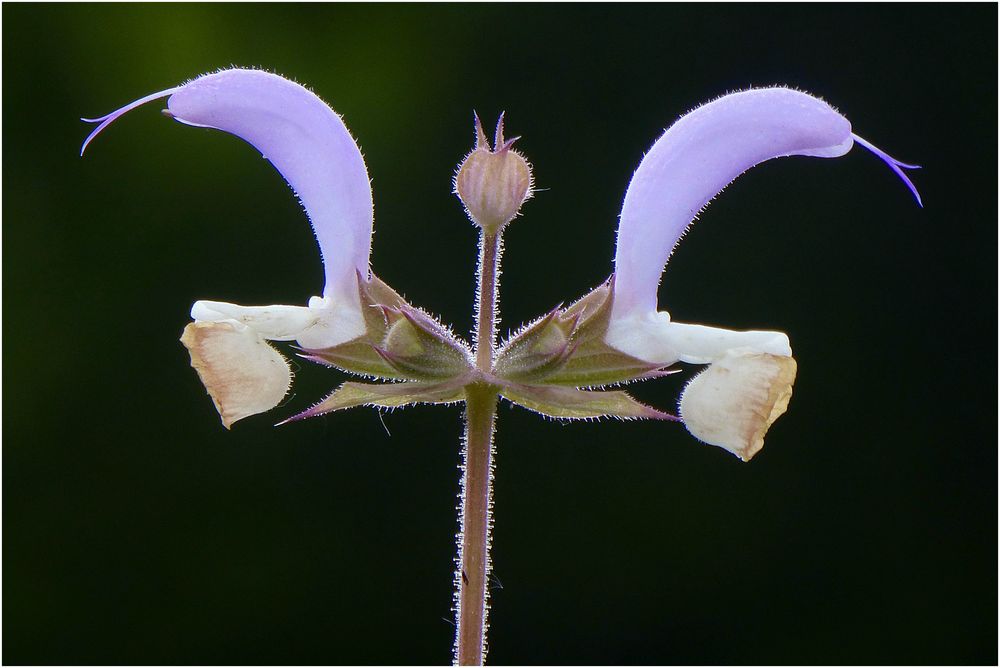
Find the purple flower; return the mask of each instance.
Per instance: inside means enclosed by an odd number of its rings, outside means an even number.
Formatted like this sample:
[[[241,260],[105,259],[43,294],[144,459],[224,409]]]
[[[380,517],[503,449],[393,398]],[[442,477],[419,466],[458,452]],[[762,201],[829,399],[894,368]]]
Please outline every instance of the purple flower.
[[[842,156],[857,142],[883,159],[921,200],[903,170],[916,167],[895,160],[854,133],[848,120],[822,100],[787,88],[754,89],[721,97],[680,118],[653,146],[638,166],[626,193],[620,218],[614,279],[566,309],[557,309],[518,332],[479,365],[469,347],[439,322],[407,304],[368,271],[374,211],[369,180],[362,154],[338,115],[309,90],[279,76],[258,70],[232,69],[202,76],[180,86],[146,96],[102,118],[82,147],[123,114],[152,100],[168,97],[166,114],[184,124],[223,130],[246,140],[272,162],[300,198],[316,234],[325,266],[325,289],[305,306],[245,306],[213,301],[196,301],[182,340],[225,425],[277,406],[291,385],[288,362],[268,341],[295,341],[305,352],[304,357],[362,375],[412,383],[404,386],[347,384],[298,418],[362,404],[383,406],[461,401],[466,387],[485,382],[510,401],[552,417],[678,418],[638,403],[624,392],[597,392],[593,389],[660,375],[677,362],[709,366],[686,386],[679,403],[680,417],[694,436],[748,459],[761,449],[765,432],[787,407],[797,370],[787,335],[778,331],[739,331],[674,321],[656,306],[658,283],[669,256],[691,222],[712,198],[743,172],[771,158],[795,155],[831,158]],[[464,160],[454,184],[470,216],[485,230],[498,235],[531,194],[530,166],[503,138],[501,120],[492,149],[476,119],[476,149]]]
[[[796,155],[830,158],[842,156],[857,142],[883,159],[904,181],[920,203],[919,194],[900,168],[916,168],[899,162],[851,132],[851,123],[824,101],[788,88],[764,88],[726,95],[687,114],[670,127],[643,158],[625,194],[618,233],[612,315],[605,340],[612,347],[647,362],[663,366],[679,362],[712,365],[687,386],[680,403],[681,416],[690,431],[706,442],[726,448],[747,460],[762,447],[764,432],[786,408],[796,372],[787,335],[776,331],[735,331],[700,325],[672,322],[667,311],[657,311],[657,292],[660,276],[676,244],[701,210],[735,178],[757,164],[776,157]]]
[[[304,358],[388,383],[346,382],[294,420],[365,405],[390,409],[417,404],[466,403],[459,548],[455,571],[456,663],[479,666],[485,658],[495,422],[499,398],[555,419],[600,418],[682,420],[693,436],[749,460],[761,449],[767,429],[787,409],[797,368],[787,335],[777,331],[738,331],[673,321],[657,304],[658,282],[673,249],[698,212],[731,181],[756,164],[780,156],[840,157],[857,142],[883,159],[921,200],[903,170],[916,167],[900,163],[853,133],[849,122],[823,100],[785,88],[758,89],[724,96],[682,117],[655,143],[634,174],[621,209],[614,277],[566,307],[558,307],[526,325],[497,347],[496,334],[502,233],[533,193],[530,164],[504,138],[502,116],[491,147],[476,117],[476,145],[455,174],[454,189],[480,233],[474,349],[436,319],[412,306],[368,270],[374,212],[369,180],[361,153],[337,114],[304,87],[267,72],[236,69],[211,74],[138,100],[102,118],[82,147],[121,115],[152,100],[169,97],[167,115],[185,124],[224,130],[249,142],[274,164],[300,198],[319,242],[327,279],[322,293],[304,306],[247,306],[199,300],[181,338],[225,425],[277,406],[292,383],[288,363],[268,341],[297,341]],[[708,366],[685,387],[679,402],[680,418],[641,403],[615,385],[669,375],[677,361]]]
[[[362,154],[339,116],[322,100],[302,86],[274,74],[256,70],[234,69],[201,76],[183,85],[146,96],[101,118],[84,120],[100,123],[83,144],[81,154],[101,131],[125,113],[148,102],[168,96],[166,114],[185,125],[218,129],[236,135],[258,149],[280,172],[298,196],[310,220],[320,248],[325,269],[325,285],[321,296],[312,297],[306,306],[273,305],[249,307],[215,301],[197,301],[191,309],[194,324],[185,331],[184,342],[227,427],[237,420],[278,405],[291,383],[291,374],[286,361],[267,341],[296,341],[305,349],[326,349],[363,336],[366,330],[359,293],[359,280],[368,281],[373,219],[373,203],[369,179]]]

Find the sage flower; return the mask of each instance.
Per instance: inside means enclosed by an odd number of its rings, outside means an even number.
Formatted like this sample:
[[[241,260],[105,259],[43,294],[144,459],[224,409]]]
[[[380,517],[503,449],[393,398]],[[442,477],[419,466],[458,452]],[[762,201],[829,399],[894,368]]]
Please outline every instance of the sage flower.
[[[673,250],[698,213],[735,178],[757,164],[773,158],[793,155],[832,158],[846,154],[856,141],[886,161],[904,181],[920,203],[919,193],[900,168],[916,168],[897,161],[853,133],[849,121],[824,101],[788,88],[763,88],[726,95],[687,114],[670,127],[643,158],[628,187],[621,212],[616,251],[612,311],[605,341],[613,348],[650,363],[665,366],[680,362],[711,365],[688,385],[680,401],[680,416],[692,434],[711,444],[723,447],[747,460],[763,447],[763,434],[786,407],[797,370],[787,335],[777,331],[737,331],[671,321],[668,311],[657,311],[657,291],[661,274]]]
[[[693,110],[670,127],[643,158],[627,189],[620,217],[614,275],[607,283],[566,309],[560,308],[524,327],[497,349],[488,377],[509,401],[551,417],[572,419],[600,417],[679,419],[616,392],[593,392],[613,384],[675,372],[676,362],[709,366],[684,389],[679,404],[680,418],[694,436],[748,459],[761,449],[765,432],[786,409],[797,369],[787,335],[778,331],[739,331],[672,321],[668,312],[656,309],[659,279],[673,249],[696,216],[728,183],[756,164],[781,156],[840,157],[857,142],[887,162],[921,201],[902,164],[853,133],[849,121],[821,99],[787,88],[764,88],[727,95]],[[272,162],[301,200],[320,246],[326,280],[323,292],[303,306],[246,306],[206,300],[196,302],[182,340],[225,425],[277,406],[292,384],[287,361],[268,341],[296,341],[305,358],[369,376],[411,382],[403,387],[350,384],[296,417],[310,417],[360,403],[394,406],[411,401],[449,402],[461,400],[461,388],[475,377],[471,349],[435,319],[409,305],[368,270],[374,214],[369,179],[361,152],[339,116],[310,90],[277,75],[258,70],[232,69],[201,76],[187,83],[144,97],[92,122],[100,123],[85,141],[80,154],[99,133],[127,111],[167,96],[166,115],[186,125],[224,130],[246,140]],[[530,167],[504,137],[501,117],[492,149],[476,116],[476,145],[456,173],[455,188],[472,220],[494,234],[510,222],[532,192]]]
[[[496,332],[502,234],[534,192],[530,163],[504,137],[502,115],[491,147],[476,115],[474,147],[455,173],[454,190],[480,234],[474,347],[464,342],[433,316],[411,305],[369,270],[374,211],[368,174],[361,152],[339,116],[314,94],[296,83],[263,71],[232,68],[142,98],[92,122],[99,123],[80,149],[125,112],[166,96],[166,115],[186,125],[223,130],[246,140],[272,162],[300,199],[319,242],[325,273],[324,291],[304,305],[243,306],[219,301],[196,301],[181,339],[225,426],[278,405],[292,384],[288,362],[270,342],[295,341],[300,357],[385,383],[346,382],[293,420],[364,405],[390,409],[420,403],[465,403],[465,415],[458,552],[455,574],[456,664],[476,665],[485,661],[496,409],[499,398],[554,419],[649,419],[682,421],[694,436],[748,460],[762,448],[765,433],[788,406],[797,369],[787,334],[777,331],[740,331],[672,321],[656,302],[660,275],[682,234],[708,202],[741,173],[768,159],[793,155],[832,158],[846,154],[856,142],[883,159],[921,201],[903,169],[912,169],[853,133],[849,121],[822,100],[787,88],[757,89],[724,96],[683,116],[651,147],[631,179],[621,212],[614,272],[607,281],[568,306],[561,305],[522,327],[498,346]],[[643,404],[615,386],[676,373],[678,363],[708,365],[682,392],[677,416]]]
[[[146,96],[98,119],[83,119],[99,124],[82,145],[81,154],[97,135],[126,112],[154,100],[168,96],[166,115],[186,125],[218,129],[235,135],[255,147],[276,167],[297,195],[311,223],[320,248],[325,271],[323,294],[311,298],[306,306],[245,306],[215,301],[197,301],[190,310],[193,321],[182,339],[226,426],[249,415],[269,410],[280,402],[290,386],[291,374],[286,360],[267,341],[295,341],[305,349],[327,349],[363,336],[367,330],[360,301],[359,280],[368,282],[373,220],[373,201],[367,170],[360,150],[339,116],[321,99],[302,86],[277,75],[258,70],[232,69],[202,76],[183,85]]]

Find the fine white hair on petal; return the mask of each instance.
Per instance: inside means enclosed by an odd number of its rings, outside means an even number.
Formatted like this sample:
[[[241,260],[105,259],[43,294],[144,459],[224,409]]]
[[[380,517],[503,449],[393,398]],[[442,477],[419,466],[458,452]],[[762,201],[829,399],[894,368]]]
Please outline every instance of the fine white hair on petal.
[[[263,70],[231,68],[197,77],[179,86],[146,96],[92,122],[101,123],[84,142],[81,153],[100,132],[123,114],[150,101],[168,96],[168,115],[186,125],[218,129],[236,135],[256,148],[277,168],[299,198],[312,224],[324,262],[326,279],[323,296],[339,302],[352,303],[356,301],[358,271],[367,278],[373,226],[373,204],[370,179],[360,149],[341,119],[326,103],[305,87],[278,75]]]
[[[749,90],[724,96],[698,107],[673,124],[652,147],[642,160],[629,185],[621,212],[615,263],[615,290],[614,317],[654,312],[659,278],[676,243],[698,212],[730,182],[755,165],[772,158],[794,155],[836,157],[848,152],[853,144],[850,123],[826,103],[814,97],[788,88],[781,87]]]
[[[300,199],[310,219],[322,253],[326,272],[325,297],[339,299],[350,298],[356,290],[357,272],[367,276],[373,224],[373,202],[369,176],[360,149],[338,114],[307,88],[282,77],[260,70],[231,69],[201,77],[185,85],[168,100],[168,108],[177,119],[222,130],[240,137],[258,149],[281,173]]]

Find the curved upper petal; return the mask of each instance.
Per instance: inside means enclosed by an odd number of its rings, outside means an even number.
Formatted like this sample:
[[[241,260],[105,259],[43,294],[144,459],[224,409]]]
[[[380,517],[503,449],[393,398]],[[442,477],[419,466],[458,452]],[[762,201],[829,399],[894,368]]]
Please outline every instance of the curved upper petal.
[[[794,155],[837,157],[849,151],[853,144],[850,122],[828,104],[810,95],[786,88],[765,88],[730,94],[702,106],[684,116],[667,130],[644,157],[634,175],[626,193],[620,219],[615,262],[615,288],[614,317],[656,311],[659,278],[676,243],[701,209],[728,184],[748,169],[771,158]]]
[[[100,123],[84,142],[83,149],[107,126],[125,113],[152,100],[168,96],[169,115],[186,124],[217,129],[236,135],[254,146],[275,166],[300,198],[312,225],[322,253],[326,280],[323,296],[335,302],[357,303],[357,275],[367,276],[373,225],[373,201],[368,173],[360,150],[339,116],[315,94],[298,84],[277,75],[257,70],[231,69],[201,76],[183,85],[146,96],[101,118],[84,120]]]
[[[181,87],[168,99],[168,109],[176,119],[185,123],[223,130],[242,138],[260,151],[281,173],[299,197],[311,222],[322,253],[326,276],[324,296],[335,299],[356,298],[351,292],[358,272],[367,277],[373,222],[373,201],[368,173],[360,150],[341,119],[325,102],[303,86],[271,73],[255,70],[235,69],[202,76]]]

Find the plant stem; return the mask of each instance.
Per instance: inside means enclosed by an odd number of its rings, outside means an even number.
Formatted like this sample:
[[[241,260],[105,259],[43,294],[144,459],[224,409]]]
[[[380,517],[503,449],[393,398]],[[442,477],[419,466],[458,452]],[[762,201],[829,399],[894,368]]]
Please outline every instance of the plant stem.
[[[478,300],[476,314],[476,365],[479,370],[485,373],[492,371],[492,363],[495,350],[495,334],[498,311],[497,306],[497,299],[500,257],[502,253],[500,233],[489,233],[484,230],[480,235],[479,261],[477,270],[478,278],[477,294]]]
[[[492,524],[492,483],[495,452],[493,438],[498,394],[495,387],[484,381],[466,387],[466,423],[463,462],[458,568],[456,573],[457,601],[457,625],[455,659],[457,665],[482,665],[485,660],[488,610],[488,594],[487,581],[491,567],[489,550]],[[500,236],[483,231],[480,237],[476,323],[476,367],[483,374],[491,373],[495,347],[497,283],[500,254]]]
[[[493,387],[477,385],[467,388],[466,413],[466,430],[463,472],[459,568],[456,577],[458,584],[458,619],[456,660],[459,666],[481,666],[486,658],[487,602],[488,592],[486,584],[491,565],[489,556],[492,501],[493,434],[497,395]]]

